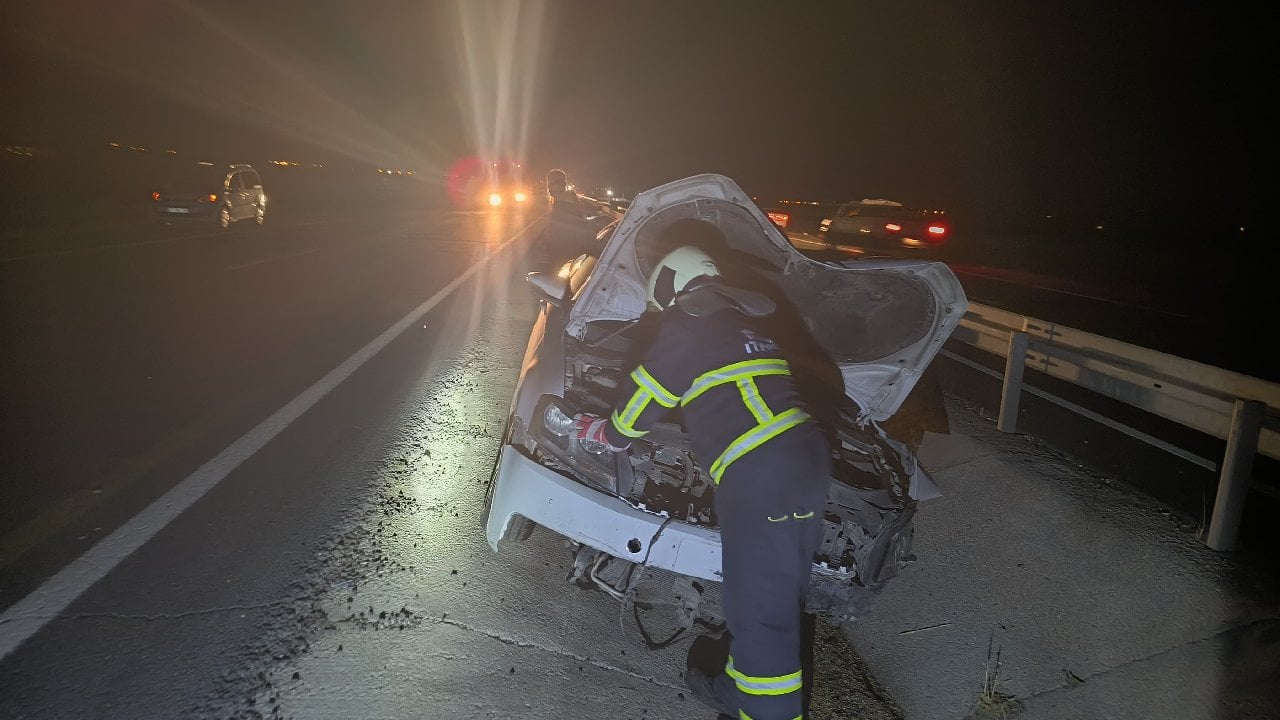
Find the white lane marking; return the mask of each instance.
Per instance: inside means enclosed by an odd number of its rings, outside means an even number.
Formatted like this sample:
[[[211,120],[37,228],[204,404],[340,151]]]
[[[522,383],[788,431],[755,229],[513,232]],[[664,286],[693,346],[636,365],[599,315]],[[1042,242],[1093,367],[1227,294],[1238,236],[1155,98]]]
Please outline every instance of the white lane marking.
[[[313,248],[285,255],[251,261],[246,263],[225,267],[223,271],[232,271],[298,257],[318,252],[320,248]]]
[[[70,605],[73,601],[161,530],[384,348],[486,265],[494,258],[538,223],[540,216],[529,223],[483,257],[468,270],[398,321],[322,378],[222,451],[142,511],[0,615],[0,661]]]

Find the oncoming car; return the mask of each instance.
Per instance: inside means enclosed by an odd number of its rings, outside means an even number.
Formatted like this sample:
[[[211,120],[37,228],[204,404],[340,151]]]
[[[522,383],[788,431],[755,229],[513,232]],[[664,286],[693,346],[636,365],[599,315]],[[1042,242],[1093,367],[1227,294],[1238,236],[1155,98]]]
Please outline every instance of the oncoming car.
[[[572,438],[576,413],[606,414],[631,355],[655,316],[646,312],[646,277],[667,249],[658,240],[664,227],[679,220],[697,218],[714,226],[725,245],[712,255],[769,285],[795,337],[778,339],[805,350],[792,367],[799,381],[830,406],[810,407],[833,431],[833,472],[820,553],[814,560],[808,610],[839,621],[866,615],[882,585],[911,559],[912,521],[918,503],[939,493],[908,447],[889,436],[878,424],[894,414],[968,308],[956,276],[942,263],[902,260],[822,262],[803,256],[730,178],[709,173],[678,180],[637,195],[624,215],[608,227],[599,255],[580,255],[553,272],[528,274],[540,303],[485,499],[487,540],[497,552],[505,541],[528,539],[539,526],[569,539],[575,553],[570,580],[632,602],[645,582],[656,583],[666,602],[677,605],[685,630],[697,619],[719,619],[720,538],[712,500],[715,487],[701,458],[695,457],[675,411],[623,452],[597,451]]]
[[[152,192],[150,210],[152,220],[167,225],[190,222],[205,222],[225,229],[238,221],[251,220],[260,227],[265,221],[267,198],[258,172],[250,164],[237,164],[218,166],[211,163],[194,163],[175,170]]]
[[[526,179],[522,164],[512,161],[495,161],[477,168],[475,172],[466,182],[465,194],[469,204],[478,209],[501,210],[519,210],[531,207],[538,196],[533,189],[532,183]]]

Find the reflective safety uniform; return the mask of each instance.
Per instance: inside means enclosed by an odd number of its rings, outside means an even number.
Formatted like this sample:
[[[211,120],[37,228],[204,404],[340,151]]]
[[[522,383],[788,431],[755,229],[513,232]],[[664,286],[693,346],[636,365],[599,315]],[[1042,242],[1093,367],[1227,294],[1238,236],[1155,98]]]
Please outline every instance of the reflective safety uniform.
[[[716,681],[717,694],[745,720],[794,720],[802,717],[801,618],[830,481],[831,459],[828,441],[806,412],[779,346],[752,319],[732,307],[701,316],[690,315],[677,304],[661,313],[653,340],[624,385],[605,432],[611,444],[619,448],[644,435],[655,421],[678,409],[698,462],[716,483],[714,502],[721,532],[724,611],[731,638],[729,663]]]

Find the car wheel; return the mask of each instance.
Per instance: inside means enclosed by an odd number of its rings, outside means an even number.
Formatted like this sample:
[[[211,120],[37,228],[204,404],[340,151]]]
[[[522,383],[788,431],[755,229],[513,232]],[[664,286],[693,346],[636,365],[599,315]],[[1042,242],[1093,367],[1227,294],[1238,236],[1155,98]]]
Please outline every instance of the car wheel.
[[[218,223],[221,228],[225,229],[229,228],[231,221],[230,208],[225,205],[219,210]]]
[[[537,527],[536,523],[520,515],[514,515],[510,521],[507,534],[506,539],[522,542],[528,540]]]
[[[255,222],[257,226],[261,227],[265,222],[265,208],[261,205],[257,205],[255,212]]]

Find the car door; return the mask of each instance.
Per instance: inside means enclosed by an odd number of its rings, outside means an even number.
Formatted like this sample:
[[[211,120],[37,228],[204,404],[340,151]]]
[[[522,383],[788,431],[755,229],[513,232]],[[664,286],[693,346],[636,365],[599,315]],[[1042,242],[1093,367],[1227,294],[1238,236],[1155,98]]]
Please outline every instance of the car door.
[[[260,203],[262,194],[261,180],[256,170],[250,169],[245,169],[240,173],[245,193],[247,205],[246,212],[246,217],[252,217],[256,211],[256,207]]]
[[[240,218],[241,190],[241,185],[238,171],[231,171],[226,177],[224,183],[225,189],[226,205],[230,216],[233,221]]]
[[[855,203],[845,203],[838,208],[832,219],[830,229],[831,233],[842,235],[849,235],[856,234],[859,220],[858,217],[859,204]]]

